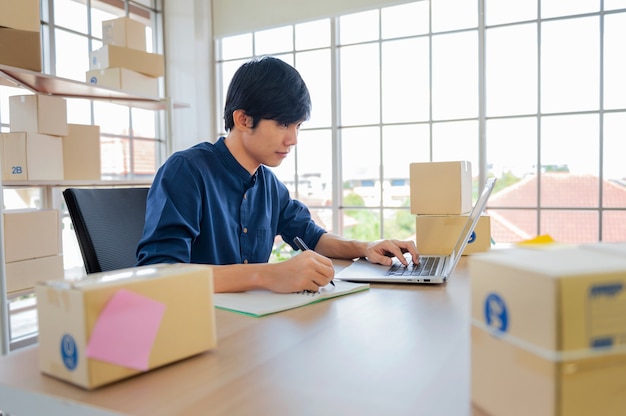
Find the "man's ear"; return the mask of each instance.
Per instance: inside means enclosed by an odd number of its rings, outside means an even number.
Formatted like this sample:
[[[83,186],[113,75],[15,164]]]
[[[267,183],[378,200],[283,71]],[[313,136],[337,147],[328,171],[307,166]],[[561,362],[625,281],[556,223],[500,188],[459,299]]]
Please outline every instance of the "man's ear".
[[[233,113],[233,119],[235,126],[244,129],[252,128],[253,126],[253,119],[244,112],[244,110],[238,109],[240,110],[235,110]]]

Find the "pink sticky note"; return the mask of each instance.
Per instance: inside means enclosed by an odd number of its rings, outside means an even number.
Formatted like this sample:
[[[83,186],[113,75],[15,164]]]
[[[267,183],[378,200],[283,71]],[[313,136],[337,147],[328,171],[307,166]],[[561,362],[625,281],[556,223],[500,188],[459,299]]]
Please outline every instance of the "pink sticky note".
[[[121,289],[113,295],[100,314],[97,320],[87,345],[86,356],[92,358],[131,368],[145,371],[148,370],[149,356],[165,310],[164,304],[127,290]]]

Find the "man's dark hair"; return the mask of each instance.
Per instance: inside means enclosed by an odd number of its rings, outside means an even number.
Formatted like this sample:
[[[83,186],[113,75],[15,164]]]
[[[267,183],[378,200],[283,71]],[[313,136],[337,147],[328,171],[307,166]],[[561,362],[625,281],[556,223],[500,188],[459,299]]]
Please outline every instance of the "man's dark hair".
[[[234,75],[228,89],[224,112],[225,128],[228,132],[234,127],[233,111],[242,110],[253,119],[253,129],[261,119],[273,120],[286,125],[309,119],[311,110],[311,101],[307,86],[296,69],[279,59],[271,57],[265,57],[247,62],[240,67]]]

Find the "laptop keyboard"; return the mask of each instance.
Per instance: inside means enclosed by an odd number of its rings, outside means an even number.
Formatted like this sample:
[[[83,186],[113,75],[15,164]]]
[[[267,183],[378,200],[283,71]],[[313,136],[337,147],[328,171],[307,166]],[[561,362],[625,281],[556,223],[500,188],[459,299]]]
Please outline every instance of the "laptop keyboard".
[[[420,257],[419,264],[414,264],[411,260],[407,266],[405,266],[396,259],[386,275],[391,276],[429,276],[434,274],[441,259],[441,257]]]

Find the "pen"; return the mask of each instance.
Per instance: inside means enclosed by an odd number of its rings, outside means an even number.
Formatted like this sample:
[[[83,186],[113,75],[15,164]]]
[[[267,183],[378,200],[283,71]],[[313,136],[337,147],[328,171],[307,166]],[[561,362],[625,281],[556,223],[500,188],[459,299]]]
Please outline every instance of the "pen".
[[[294,242],[298,248],[302,251],[310,250],[306,244],[300,237],[296,236],[294,239]],[[330,282],[334,287],[335,285],[335,284],[333,280],[331,280]]]

